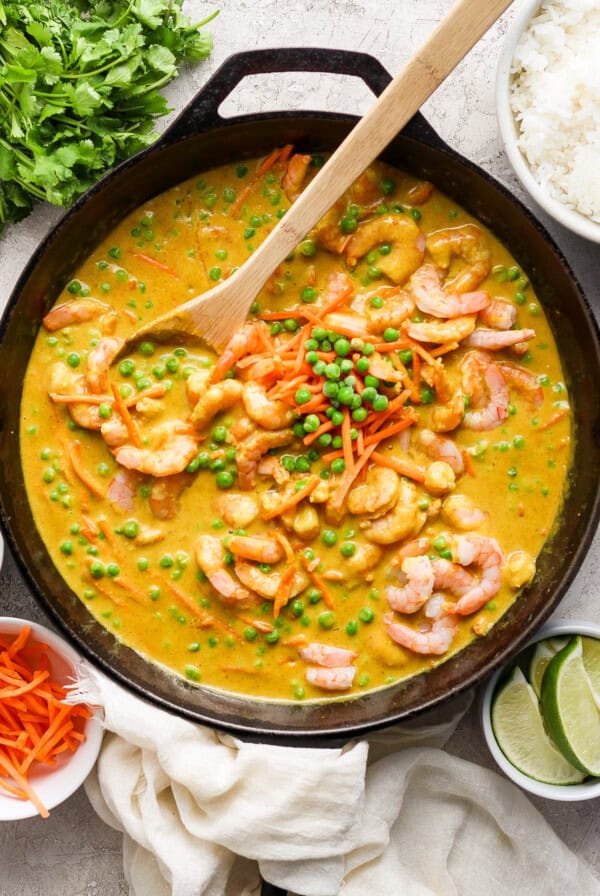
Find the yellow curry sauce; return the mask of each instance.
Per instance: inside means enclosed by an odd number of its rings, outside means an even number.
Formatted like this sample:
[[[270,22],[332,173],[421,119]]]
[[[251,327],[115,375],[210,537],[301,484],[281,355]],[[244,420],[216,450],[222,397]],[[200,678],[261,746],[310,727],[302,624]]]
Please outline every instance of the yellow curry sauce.
[[[221,167],[173,188],[132,213],[96,248],[67,286],[38,336],[24,384],[20,435],[27,492],[37,526],[60,573],[96,618],[126,644],[192,682],[268,699],[321,700],[364,693],[433,667],[493,626],[534,573],[534,562],[560,509],[571,455],[568,398],[553,335],[527,278],[497,239],[435,188],[387,166],[375,164],[275,273],[253,306],[249,321],[224,362],[203,346],[145,344],[109,368],[109,361],[125,335],[231,274],[266,236],[323,159],[289,155],[289,147],[265,160]],[[460,616],[450,611],[483,583],[476,610]],[[417,634],[417,651],[394,639],[395,625]],[[338,656],[313,643],[352,651]],[[510,343],[503,349],[487,346],[499,337]],[[484,348],[469,344],[483,330]],[[409,600],[411,613],[393,609]],[[525,334],[514,346],[513,330]]]

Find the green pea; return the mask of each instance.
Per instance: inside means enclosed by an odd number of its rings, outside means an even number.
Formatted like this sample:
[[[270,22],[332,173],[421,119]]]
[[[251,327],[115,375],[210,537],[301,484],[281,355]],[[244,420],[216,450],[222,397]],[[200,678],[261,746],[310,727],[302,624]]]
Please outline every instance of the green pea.
[[[424,388],[421,392],[420,396],[420,400],[422,404],[429,404],[433,402],[434,398],[434,392],[428,388]]]
[[[433,541],[433,547],[438,551],[444,549],[448,547],[448,542],[446,536],[442,535],[438,535]]]
[[[342,437],[340,436],[334,436],[331,443],[333,448],[337,450],[341,448],[342,448],[343,442]]]
[[[337,540],[337,534],[335,530],[329,529],[324,529],[321,534],[321,540],[324,545],[328,546],[332,546],[336,544]]]
[[[51,483],[54,479],[56,474],[53,468],[49,467],[42,473],[42,478],[45,483]]]
[[[217,473],[215,479],[217,486],[221,489],[227,489],[232,487],[234,481],[234,477],[228,470],[222,470]]]
[[[131,359],[124,359],[119,365],[119,373],[124,377],[128,377],[132,375],[135,369],[135,362]]]
[[[151,600],[155,601],[159,599],[161,595],[161,590],[159,586],[153,585],[148,589],[148,594]]]
[[[352,233],[357,229],[358,225],[357,219],[349,215],[344,215],[341,219],[339,223],[342,232],[347,233]]]
[[[380,189],[383,195],[390,195],[393,191],[395,187],[395,182],[391,179],[386,177],[381,180],[380,185]]]
[[[306,257],[313,257],[316,253],[316,246],[313,240],[307,239],[300,243],[299,250],[302,255]]]
[[[275,644],[279,641],[280,637],[280,632],[276,628],[275,630],[264,635],[264,640],[269,644]]]
[[[71,368],[76,368],[79,366],[81,360],[80,355],[76,352],[72,352],[67,355],[67,362]]]
[[[295,698],[300,700],[304,698],[305,696],[305,688],[299,685],[298,685],[294,687],[293,694]]]
[[[525,304],[527,300],[526,294],[520,291],[516,291],[514,298],[516,304],[521,306]]]
[[[102,578],[105,573],[105,569],[104,564],[99,561],[95,560],[90,565],[89,569],[90,575],[94,578]]]
[[[256,640],[258,633],[254,627],[248,626],[243,630],[243,635],[246,641],[251,642]]]
[[[386,410],[389,404],[389,401],[387,397],[383,395],[377,395],[372,404],[373,410],[380,412]]]
[[[389,342],[393,342],[397,340],[399,336],[399,333],[397,329],[392,327],[389,327],[384,330],[383,337],[384,341]]]
[[[165,362],[165,366],[168,372],[173,373],[177,372],[179,368],[179,360],[174,357],[169,359]]]
[[[349,354],[351,350],[351,346],[349,341],[344,337],[342,337],[337,339],[334,343],[333,347],[339,357],[345,358]]]
[[[298,618],[302,616],[304,612],[304,604],[302,600],[295,600],[291,605],[291,610],[293,615]]]
[[[145,571],[148,569],[149,563],[148,559],[144,557],[140,557],[137,561],[137,567],[139,571]]]
[[[283,325],[284,329],[290,332],[294,332],[298,330],[299,326],[298,321],[292,318],[284,320]]]
[[[333,409],[331,416],[331,421],[335,426],[339,426],[343,423],[344,415],[342,411],[337,410]]]
[[[303,388],[299,388],[296,392],[294,397],[297,404],[304,404],[308,402],[312,398],[312,394],[309,389]]]
[[[112,414],[112,406],[107,403],[101,403],[98,408],[98,413],[101,418],[106,419],[110,418]]]
[[[352,636],[356,634],[358,629],[357,621],[353,620],[349,620],[346,625],[345,630],[348,635]]]
[[[323,433],[317,438],[317,442],[320,447],[328,447],[332,442],[332,437],[330,433]]]
[[[136,520],[130,519],[125,522],[122,527],[122,532],[127,538],[132,539],[136,537],[139,533],[139,525]]]
[[[96,468],[98,474],[102,476],[106,476],[110,473],[110,469],[109,465],[104,462],[100,462]]]
[[[378,309],[382,307],[384,303],[383,298],[379,296],[374,296],[370,299],[370,303],[371,307]]]
[[[415,222],[421,220],[422,216],[422,214],[419,209],[415,208],[411,208],[409,211],[410,216]]]
[[[325,611],[318,616],[318,623],[321,628],[325,630],[329,630],[334,626],[335,622],[335,616],[333,612],[329,611]]]
[[[373,621],[375,614],[371,607],[363,607],[359,612],[359,618],[361,622],[365,623],[369,623]]]
[[[222,275],[222,271],[220,267],[216,266],[211,268],[209,272],[209,278],[214,281],[218,281]]]
[[[73,543],[69,540],[65,540],[60,545],[60,549],[63,554],[67,555],[71,555],[73,552]]]
[[[356,422],[363,422],[367,419],[368,413],[367,409],[363,407],[359,406],[352,411],[352,419]]]
[[[68,284],[67,289],[69,293],[74,294],[79,294],[82,290],[82,285],[78,280],[73,280]]]
[[[525,439],[522,435],[518,435],[514,437],[513,442],[514,447],[518,449],[521,449],[525,447]]]
[[[109,563],[106,567],[106,572],[108,576],[113,577],[117,577],[120,572],[119,566],[115,563]]]
[[[364,345],[362,350],[364,355],[368,357],[374,353],[375,349],[374,345],[372,343],[366,342]]]
[[[222,425],[214,427],[212,435],[214,441],[218,443],[222,443],[226,440],[228,432],[226,427]]]
[[[351,557],[355,554],[356,550],[356,544],[353,542],[345,542],[341,545],[340,549],[342,556],[347,558]]]

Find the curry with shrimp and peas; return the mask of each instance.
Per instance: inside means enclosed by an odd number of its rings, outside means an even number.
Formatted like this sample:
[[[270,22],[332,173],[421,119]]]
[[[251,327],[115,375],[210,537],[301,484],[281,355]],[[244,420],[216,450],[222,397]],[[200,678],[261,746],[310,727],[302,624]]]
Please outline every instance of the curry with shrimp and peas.
[[[489,631],[535,574],[536,560],[560,512],[572,451],[569,400],[553,334],[525,273],[491,233],[430,184],[379,163],[368,169],[274,273],[252,306],[248,320],[219,355],[203,345],[143,343],[116,359],[129,332],[230,275],[264,239],[324,160],[287,147],[262,158],[218,168],[168,190],[128,216],[81,266],[43,321],[24,384],[20,438],[27,490],[35,521],[58,571],[95,617],[123,643],[193,683],[259,698],[296,701],[349,698],[428,670]]]

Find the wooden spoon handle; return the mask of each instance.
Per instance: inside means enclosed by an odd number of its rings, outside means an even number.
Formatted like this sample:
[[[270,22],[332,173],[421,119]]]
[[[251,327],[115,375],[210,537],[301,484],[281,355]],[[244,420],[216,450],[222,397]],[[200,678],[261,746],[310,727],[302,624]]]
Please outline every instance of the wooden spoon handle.
[[[351,185],[397,134],[513,0],[458,0],[419,50],[391,82],[368,112],[358,123],[288,211],[277,227],[245,263],[240,273],[244,280],[244,292],[251,302],[273,271],[311,230],[334,203]],[[239,294],[239,301],[243,303],[246,296]]]

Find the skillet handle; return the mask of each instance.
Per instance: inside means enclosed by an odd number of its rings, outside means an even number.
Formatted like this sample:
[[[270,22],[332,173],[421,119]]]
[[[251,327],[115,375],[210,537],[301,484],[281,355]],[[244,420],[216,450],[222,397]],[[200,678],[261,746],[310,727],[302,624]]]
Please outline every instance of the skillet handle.
[[[342,50],[318,48],[279,48],[254,50],[234,54],[228,57],[164,133],[160,142],[170,144],[211,128],[241,120],[244,116],[224,119],[218,112],[220,105],[244,78],[251,75],[281,72],[319,72],[359,77],[376,96],[380,95],[392,79],[389,73],[375,57],[364,53]],[[439,148],[448,148],[421,113],[417,113],[405,127],[403,133]]]

